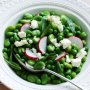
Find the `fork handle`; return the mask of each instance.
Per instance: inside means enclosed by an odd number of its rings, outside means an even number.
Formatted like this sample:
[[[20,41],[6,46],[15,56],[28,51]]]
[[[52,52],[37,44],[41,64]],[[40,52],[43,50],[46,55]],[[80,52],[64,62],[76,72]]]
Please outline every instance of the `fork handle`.
[[[86,90],[84,89],[78,85],[74,83],[70,80],[63,76],[53,71],[48,69],[44,69],[44,71],[52,74],[68,82],[72,84],[77,87],[77,88],[81,90]]]

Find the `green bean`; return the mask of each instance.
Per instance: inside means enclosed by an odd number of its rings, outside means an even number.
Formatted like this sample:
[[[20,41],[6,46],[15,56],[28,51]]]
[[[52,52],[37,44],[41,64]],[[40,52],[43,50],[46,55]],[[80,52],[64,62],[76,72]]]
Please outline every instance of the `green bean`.
[[[9,47],[10,46],[10,42],[9,39],[5,39],[4,41],[4,45],[5,47]]]
[[[48,75],[46,74],[42,74],[41,79],[43,85],[44,85],[48,83]]]
[[[45,63],[40,61],[41,62],[37,62],[34,66],[34,69],[39,70],[46,68],[45,67]]]

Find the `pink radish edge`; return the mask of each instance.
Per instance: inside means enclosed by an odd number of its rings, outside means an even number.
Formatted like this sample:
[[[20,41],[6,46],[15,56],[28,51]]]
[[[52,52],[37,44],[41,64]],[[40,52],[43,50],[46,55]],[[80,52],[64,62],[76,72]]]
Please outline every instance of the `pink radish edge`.
[[[79,40],[80,45],[77,45],[81,48],[79,49],[83,48],[83,44],[82,40],[78,37],[74,36],[72,36],[68,38],[73,44],[74,40],[73,41],[69,39],[71,38],[74,38],[75,40],[75,38]]]
[[[22,27],[21,25],[20,31],[23,31],[30,28],[30,24],[29,23],[25,23]]]
[[[66,56],[66,52],[63,52],[63,53],[56,57],[55,61],[59,61],[64,57]]]
[[[45,52],[41,51],[40,46],[39,45],[41,40],[47,36],[43,37],[38,41],[38,48],[37,46],[38,51],[42,54],[45,54]]]
[[[37,62],[38,59],[39,58],[28,55],[26,51],[27,49],[24,51],[25,56],[26,56],[32,60],[36,60]]]

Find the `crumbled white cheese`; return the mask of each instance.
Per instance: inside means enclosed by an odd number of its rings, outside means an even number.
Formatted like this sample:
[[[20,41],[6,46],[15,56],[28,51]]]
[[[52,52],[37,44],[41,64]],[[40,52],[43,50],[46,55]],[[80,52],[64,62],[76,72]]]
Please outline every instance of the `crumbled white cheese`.
[[[40,54],[42,53],[37,53],[37,57],[40,59],[42,59],[44,57]]]
[[[59,43],[57,43],[57,39],[53,39],[49,40],[51,41],[54,46],[55,44],[55,47],[60,47],[61,44]]]
[[[61,39],[61,44],[63,47],[63,49],[65,49],[71,45],[71,41],[68,39],[63,39],[62,41]]]
[[[63,26],[60,20],[60,17],[58,16],[51,15],[53,16],[48,16],[48,20],[52,22],[58,29],[61,33],[63,30]]]
[[[76,57],[78,57],[83,58],[86,54],[87,56],[87,51],[86,53],[85,48],[83,48],[78,52],[80,53],[77,53]]]
[[[21,42],[17,41],[16,40],[14,44],[17,48],[18,47],[22,46]]]
[[[72,59],[72,62],[71,63],[73,67],[79,67],[81,63],[81,58],[75,58],[77,59]]]
[[[66,56],[66,62],[70,63],[71,61],[71,60],[67,54]]]
[[[26,44],[28,44],[27,40],[22,40],[20,41],[22,45],[22,46]]]
[[[29,39],[29,43],[32,44],[33,42],[33,40]]]
[[[38,22],[36,20],[32,20],[31,23],[31,28],[34,29],[38,28]]]
[[[18,36],[21,38],[22,38],[26,37],[26,33],[22,31],[20,32],[18,32]]]

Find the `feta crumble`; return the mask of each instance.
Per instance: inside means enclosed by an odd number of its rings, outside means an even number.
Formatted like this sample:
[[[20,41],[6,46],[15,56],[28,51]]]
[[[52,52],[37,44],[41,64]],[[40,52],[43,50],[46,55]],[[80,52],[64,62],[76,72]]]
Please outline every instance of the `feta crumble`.
[[[18,32],[18,36],[21,38],[22,38],[26,37],[26,33],[22,31],[20,32]]]
[[[18,47],[22,46],[21,42],[17,41],[16,40],[14,44],[17,48]]]
[[[29,39],[29,43],[32,44],[33,42],[33,40]]]
[[[87,51],[86,53],[85,48],[83,48],[78,52],[80,53],[77,53],[76,57],[80,57],[82,59],[86,54],[87,56]]]
[[[70,63],[71,61],[71,60],[67,54],[66,56],[66,62]]]
[[[36,20],[32,20],[31,23],[31,28],[34,29],[38,28],[38,22]]]
[[[68,39],[63,39],[62,41],[61,39],[61,44],[63,47],[63,49],[65,49],[71,45],[71,41]]]
[[[61,33],[63,30],[63,26],[60,20],[60,17],[58,16],[51,15],[53,16],[48,16],[48,20],[52,22],[58,29]]]
[[[73,67],[79,67],[81,63],[81,58],[75,58],[77,59],[72,59],[72,61],[71,62]]]
[[[22,40],[20,41],[22,45],[22,46],[26,44],[28,44],[27,40]]]

